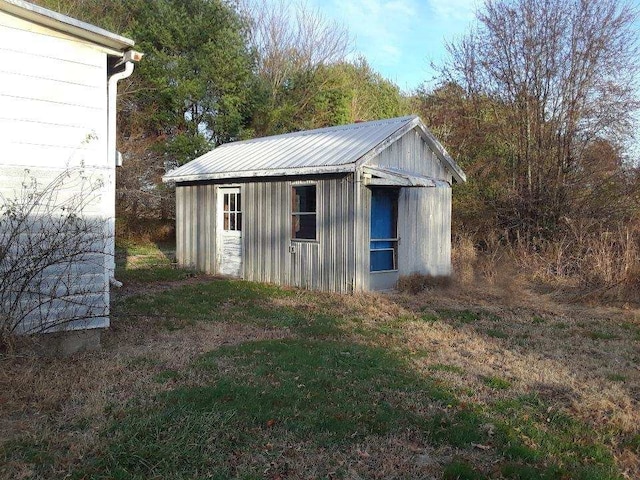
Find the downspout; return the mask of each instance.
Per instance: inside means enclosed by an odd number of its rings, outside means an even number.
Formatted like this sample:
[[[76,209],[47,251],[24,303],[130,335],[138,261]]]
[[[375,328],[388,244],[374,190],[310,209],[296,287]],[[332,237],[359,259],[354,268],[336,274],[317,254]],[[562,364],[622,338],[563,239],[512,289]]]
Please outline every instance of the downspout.
[[[117,83],[121,80],[127,78],[133,73],[134,67],[134,63],[131,61],[126,61],[124,69],[110,76],[108,80],[107,94],[108,96],[108,131],[107,135],[108,139],[108,158],[110,163],[113,162],[113,165],[117,165],[116,142],[116,135],[117,129],[116,125],[117,101]]]
[[[117,288],[123,285],[114,278],[115,266],[115,167],[122,165],[116,148],[117,127],[116,123],[117,117],[117,85],[120,80],[127,78],[134,72],[134,62],[141,60],[142,54],[132,50],[130,50],[124,53],[122,60],[114,66],[116,68],[124,63],[124,69],[113,74],[108,77],[107,88],[107,109],[108,120],[107,131],[107,159],[109,172],[114,167],[112,191],[112,209],[111,214],[108,220],[108,236],[110,244],[110,258],[107,266],[109,277],[109,283]]]

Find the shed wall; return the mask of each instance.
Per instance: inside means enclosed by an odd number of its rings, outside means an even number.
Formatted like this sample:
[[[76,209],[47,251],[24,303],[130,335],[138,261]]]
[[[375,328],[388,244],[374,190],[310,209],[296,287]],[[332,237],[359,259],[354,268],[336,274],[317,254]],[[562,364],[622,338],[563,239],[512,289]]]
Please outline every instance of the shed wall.
[[[177,241],[177,261],[182,266],[192,267],[211,273],[218,273],[218,264],[216,258],[216,197],[218,188],[231,185],[240,186],[243,206],[243,277],[248,280],[303,287],[309,289],[342,292],[351,292],[354,270],[354,250],[353,234],[354,220],[353,200],[354,190],[352,176],[348,176],[299,179],[283,179],[212,184],[178,185],[176,189],[177,204],[176,219]],[[292,185],[315,184],[317,188],[317,241],[291,240],[291,193]]]
[[[398,269],[394,279],[413,273],[418,273],[437,276],[451,274],[451,187],[430,188],[416,187],[413,188],[401,188],[398,203]],[[452,177],[450,173],[425,142],[415,128],[370,160],[369,165],[395,168],[416,174],[430,177],[451,183]],[[358,251],[356,261],[356,290],[375,289],[383,275],[390,277],[394,274],[371,273],[369,255],[370,235],[371,189],[359,181],[356,196],[357,213],[356,243],[366,246]]]
[[[0,12],[0,55],[3,61],[0,76],[0,162],[3,174],[0,180],[0,194],[10,198],[17,195],[25,178],[34,179],[41,185],[45,185],[66,168],[77,168],[82,164],[93,180],[99,180],[101,186],[94,192],[95,200],[87,203],[84,215],[101,222],[112,221],[115,215],[115,166],[107,161],[107,54],[89,43],[64,34]],[[108,243],[108,254],[97,260],[98,265],[81,278],[82,288],[88,287],[102,298],[96,303],[96,312],[103,311],[108,315],[109,295],[107,267],[113,256],[113,240]],[[91,320],[69,324],[64,328],[107,327],[108,317],[100,317]],[[58,202],[77,192],[76,186],[58,191]],[[64,317],[64,306],[58,315]]]

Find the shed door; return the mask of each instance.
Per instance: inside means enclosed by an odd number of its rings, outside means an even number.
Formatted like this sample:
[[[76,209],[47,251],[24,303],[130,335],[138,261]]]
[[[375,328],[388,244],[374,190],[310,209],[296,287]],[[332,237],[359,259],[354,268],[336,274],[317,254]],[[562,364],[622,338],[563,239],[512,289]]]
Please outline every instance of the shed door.
[[[398,189],[382,188],[372,188],[371,193],[370,242],[370,290],[385,290],[394,288],[398,279],[397,253],[399,240],[397,227],[398,215]]]
[[[217,250],[218,272],[225,275],[240,277],[242,270],[242,204],[240,188],[219,188],[218,195],[217,217],[218,233]]]

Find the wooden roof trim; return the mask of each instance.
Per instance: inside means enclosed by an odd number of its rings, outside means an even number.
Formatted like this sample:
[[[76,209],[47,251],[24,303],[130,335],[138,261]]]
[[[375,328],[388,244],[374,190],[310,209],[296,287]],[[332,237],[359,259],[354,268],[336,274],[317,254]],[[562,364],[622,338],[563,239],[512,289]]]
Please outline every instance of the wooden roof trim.
[[[363,177],[363,182],[365,185],[380,186],[418,187],[425,187],[429,188],[440,187],[451,187],[447,181],[435,179],[431,177],[416,174],[406,171],[385,167],[370,166],[366,165],[362,167]]]

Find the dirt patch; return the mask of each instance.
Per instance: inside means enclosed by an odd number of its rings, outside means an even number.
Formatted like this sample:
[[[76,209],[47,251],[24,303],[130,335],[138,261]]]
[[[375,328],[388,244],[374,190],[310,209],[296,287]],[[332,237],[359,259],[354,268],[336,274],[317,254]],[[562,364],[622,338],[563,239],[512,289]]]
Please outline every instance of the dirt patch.
[[[123,286],[116,290],[115,295],[118,299],[124,299],[131,296],[137,295],[152,294],[186,286],[198,285],[208,283],[221,277],[207,275],[198,273],[194,274],[184,279],[167,281],[147,282],[127,281]]]

